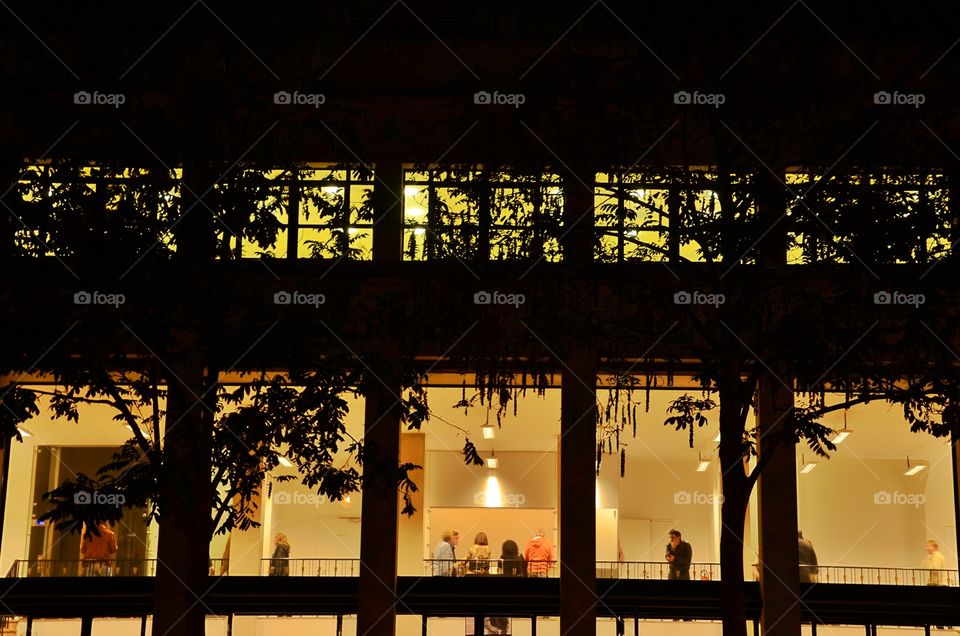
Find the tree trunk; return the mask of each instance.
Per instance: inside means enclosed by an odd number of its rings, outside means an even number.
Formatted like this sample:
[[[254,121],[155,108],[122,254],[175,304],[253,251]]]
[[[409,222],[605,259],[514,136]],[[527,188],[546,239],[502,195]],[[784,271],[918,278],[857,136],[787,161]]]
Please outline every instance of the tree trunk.
[[[205,405],[196,399],[205,392],[202,366],[195,363],[174,366],[176,377],[171,379],[168,393],[163,463],[159,485],[161,512],[154,606],[153,635],[158,636],[194,636],[204,633],[206,610],[203,599],[208,587],[209,546],[212,535],[212,498],[210,490],[212,463],[211,450],[212,416]]]
[[[744,422],[741,414],[742,388],[738,365],[733,364],[724,370],[718,384],[720,405],[720,427],[721,437],[719,453],[722,473],[722,490],[720,556],[722,596],[722,627],[724,636],[746,636],[746,604],[743,569],[744,529],[746,509],[749,498],[749,485],[743,464],[742,445]]]

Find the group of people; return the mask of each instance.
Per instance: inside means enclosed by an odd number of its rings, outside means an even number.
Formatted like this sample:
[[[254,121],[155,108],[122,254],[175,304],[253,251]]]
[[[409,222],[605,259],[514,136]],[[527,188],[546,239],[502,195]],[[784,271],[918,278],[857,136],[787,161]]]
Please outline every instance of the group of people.
[[[521,554],[515,540],[509,539],[503,542],[499,559],[493,559],[487,535],[483,532],[478,532],[465,560],[457,561],[456,548],[459,544],[459,533],[454,530],[445,530],[434,551],[433,574],[437,576],[457,576],[463,574],[471,575],[496,573],[506,576],[524,576],[538,578],[546,578],[555,558],[553,545],[545,536],[544,529],[537,529]]]

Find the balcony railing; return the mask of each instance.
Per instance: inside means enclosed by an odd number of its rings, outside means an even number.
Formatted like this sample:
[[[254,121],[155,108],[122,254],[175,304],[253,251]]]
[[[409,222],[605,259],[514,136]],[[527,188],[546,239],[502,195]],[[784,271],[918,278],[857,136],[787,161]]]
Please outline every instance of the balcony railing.
[[[604,561],[597,561],[597,577],[608,579],[666,580],[674,578],[697,580],[720,580],[720,563],[691,563],[687,571],[678,570],[678,575],[671,576],[671,566],[668,562]]]
[[[960,574],[957,570],[912,568],[886,568],[882,567],[819,565],[816,572],[804,572],[800,579],[805,582],[840,584],[960,587]],[[35,559],[14,561],[7,574],[10,578],[39,578],[93,576],[107,577],[156,576],[157,559],[92,561]],[[499,559],[479,560],[443,560],[425,559],[423,573],[427,576],[517,576],[558,578],[560,570],[558,561],[504,561]],[[278,559],[266,558],[261,560],[260,576],[331,577],[356,577],[360,575],[361,564],[359,559],[339,558],[312,558]],[[667,580],[679,578],[671,575],[670,563],[656,561],[597,561],[596,576],[600,579]],[[721,577],[720,563],[699,562],[689,565],[689,580],[718,581]],[[227,575],[227,561],[218,558],[210,560],[210,576]],[[759,575],[758,565],[754,564],[754,581]]]
[[[917,568],[889,568],[850,566],[826,566],[820,565],[812,576],[813,582],[847,584],[924,586],[928,585],[958,587],[958,571],[944,569],[936,570]]]
[[[261,575],[266,576],[344,577],[358,577],[361,569],[359,559],[298,558],[294,559],[278,559],[266,558],[261,560]]]
[[[497,559],[465,560],[433,559],[424,559],[424,574],[428,576],[465,576],[490,575],[523,576],[534,578],[557,578],[559,574],[559,561],[516,561]]]
[[[7,574],[7,577],[22,578],[37,578],[91,576],[155,576],[157,559],[109,560],[58,560],[34,559],[32,560],[15,560]],[[210,575],[221,575],[227,573],[227,562],[222,558],[210,559]]]

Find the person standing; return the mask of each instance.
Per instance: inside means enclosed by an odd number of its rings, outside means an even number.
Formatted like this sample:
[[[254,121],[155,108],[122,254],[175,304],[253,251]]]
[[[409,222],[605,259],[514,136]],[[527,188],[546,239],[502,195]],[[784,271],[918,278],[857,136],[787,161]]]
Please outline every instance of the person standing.
[[[798,545],[800,580],[801,583],[816,583],[818,580],[818,565],[817,556],[811,541],[803,537],[802,531],[798,531]]]
[[[929,570],[927,584],[933,586],[944,585],[946,584],[944,568],[945,568],[945,559],[938,549],[938,544],[934,539],[929,539],[925,545],[926,554],[921,562],[921,567],[926,570]]]
[[[491,552],[487,536],[484,532],[479,532],[476,536],[473,544],[469,551],[467,558],[467,567],[468,573],[477,574],[489,574],[490,568],[490,560]]]
[[[527,565],[527,574],[530,577],[541,578],[546,578],[554,560],[554,554],[553,547],[550,541],[545,538],[543,529],[537,529],[535,534],[528,543],[524,551],[524,555]]]
[[[523,555],[519,554],[519,548],[516,542],[512,540],[506,540],[502,545],[502,552],[500,557],[501,563],[501,572],[503,576],[512,576],[521,577],[526,576],[526,564]]]
[[[434,552],[433,573],[436,576],[455,576],[455,560],[456,562],[455,548],[459,541],[459,535],[457,531],[451,530],[444,530],[441,537],[441,540],[436,547]]]
[[[109,575],[111,568],[110,560],[114,557],[118,549],[116,534],[103,522],[98,522],[94,528],[87,527],[82,536],[80,550],[83,563],[83,570],[85,575]]]
[[[274,540],[275,548],[270,563],[270,576],[289,576],[289,563],[290,547],[285,533],[277,533]]]
[[[670,542],[666,547],[666,561],[670,564],[668,580],[690,580],[690,567],[692,560],[692,546],[687,542],[682,540],[682,533],[674,528],[669,531]]]

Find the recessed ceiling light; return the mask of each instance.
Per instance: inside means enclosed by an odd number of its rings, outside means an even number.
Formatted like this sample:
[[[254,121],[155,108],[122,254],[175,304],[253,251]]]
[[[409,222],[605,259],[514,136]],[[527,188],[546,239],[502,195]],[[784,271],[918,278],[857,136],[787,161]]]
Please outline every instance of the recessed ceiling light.
[[[836,444],[841,443],[852,433],[851,429],[844,428],[839,430],[835,431],[834,435],[831,441]]]
[[[919,473],[927,468],[926,462],[919,462],[912,464],[907,456],[907,469],[903,474],[906,476],[913,476]]]
[[[492,455],[486,460],[486,464],[488,468],[494,469],[498,468],[498,459]]]

